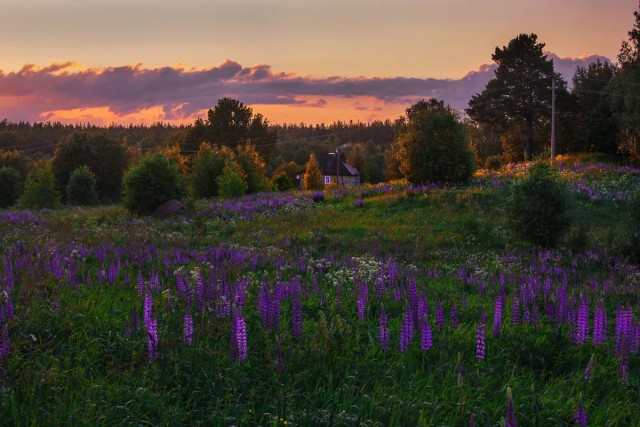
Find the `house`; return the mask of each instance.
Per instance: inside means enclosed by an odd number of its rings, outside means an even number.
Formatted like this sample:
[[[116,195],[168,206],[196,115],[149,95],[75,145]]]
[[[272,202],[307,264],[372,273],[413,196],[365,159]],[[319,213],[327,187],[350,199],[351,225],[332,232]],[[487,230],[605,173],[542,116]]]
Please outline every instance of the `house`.
[[[360,173],[356,168],[346,162],[344,153],[339,153],[338,162],[336,158],[336,153],[324,153],[319,156],[318,161],[321,170],[324,177],[324,184],[327,185],[333,184],[342,185],[350,187],[358,187],[360,184]]]

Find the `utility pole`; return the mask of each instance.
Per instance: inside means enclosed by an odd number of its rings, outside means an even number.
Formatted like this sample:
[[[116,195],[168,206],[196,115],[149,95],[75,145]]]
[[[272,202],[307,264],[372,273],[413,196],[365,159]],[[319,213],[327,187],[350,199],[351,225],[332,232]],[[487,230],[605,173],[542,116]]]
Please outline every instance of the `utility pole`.
[[[555,126],[556,106],[555,79],[555,75],[552,78],[552,100],[551,123],[551,164],[553,164],[555,159],[555,154],[556,150],[555,143]]]

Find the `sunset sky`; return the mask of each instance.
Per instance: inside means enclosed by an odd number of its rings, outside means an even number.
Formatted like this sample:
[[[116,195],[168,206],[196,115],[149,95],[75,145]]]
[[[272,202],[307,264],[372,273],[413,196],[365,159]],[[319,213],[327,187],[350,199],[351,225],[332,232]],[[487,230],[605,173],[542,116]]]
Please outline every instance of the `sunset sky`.
[[[598,55],[614,60],[633,23],[638,0],[394,0],[328,0],[320,1],[290,0],[4,0],[0,1],[0,119],[38,121],[89,122],[97,124],[155,122],[190,123],[224,96],[236,97],[275,123],[303,121],[307,123],[395,118],[417,99],[434,96],[462,109],[471,95],[481,90],[492,76],[491,53],[519,34],[535,32],[569,82],[575,66],[587,63]]]

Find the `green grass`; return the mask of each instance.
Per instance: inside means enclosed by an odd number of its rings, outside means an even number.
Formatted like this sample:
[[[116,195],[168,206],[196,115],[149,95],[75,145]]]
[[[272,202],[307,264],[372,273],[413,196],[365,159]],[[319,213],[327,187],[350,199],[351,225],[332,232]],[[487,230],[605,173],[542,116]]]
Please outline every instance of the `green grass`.
[[[541,324],[511,327],[511,302],[519,284],[508,284],[501,336],[491,336],[495,295],[500,292],[499,271],[529,274],[532,265],[542,265],[531,245],[513,238],[502,212],[509,189],[488,187],[410,192],[402,190],[366,197],[361,208],[354,207],[355,195],[331,199],[300,211],[232,221],[193,217],[191,222],[134,218],[117,206],[44,212],[44,224],[0,224],[3,257],[10,247],[21,240],[31,266],[21,271],[11,295],[17,315],[7,321],[13,350],[4,362],[8,371],[0,380],[0,425],[230,425],[307,426],[468,425],[472,416],[476,425],[498,426],[506,413],[506,387],[513,390],[517,420],[521,426],[570,426],[580,397],[588,410],[590,425],[640,426],[640,366],[637,354],[630,357],[630,385],[621,384],[613,351],[613,323],[617,304],[632,304],[637,318],[638,290],[612,261],[622,262],[625,252],[623,237],[629,230],[629,205],[572,196],[570,214],[584,236],[568,238],[558,250],[554,266],[579,267],[570,276],[569,296],[588,292],[593,304],[602,297],[609,313],[609,338],[605,346],[572,344],[569,325],[556,325],[541,312]],[[230,319],[216,316],[217,297],[210,300],[202,312],[196,299],[188,303],[177,295],[174,272],[181,267],[187,277],[197,268],[208,274],[208,267],[193,256],[230,245],[251,255],[238,264],[225,256],[210,270],[215,282],[231,284],[248,277],[247,302],[241,309],[247,322],[249,357],[245,365],[230,361]],[[264,332],[256,304],[262,279],[269,283],[301,281],[304,331],[300,338],[291,337],[291,301],[282,301],[280,328]],[[402,300],[396,301],[391,289],[377,300],[375,278],[370,281],[365,319],[359,319],[356,310],[357,285],[347,277],[355,271],[353,256],[384,263],[393,256],[399,266]],[[415,277],[418,289],[428,300],[434,347],[422,352],[418,330],[407,352],[398,352],[402,318],[407,306],[408,277]],[[144,327],[127,337],[125,331],[135,308],[142,322],[143,301],[136,288],[138,270],[147,282],[153,273],[160,273],[162,290],[154,293],[154,315],[158,320],[160,358],[149,361]],[[82,283],[74,288],[66,278],[56,278],[50,267],[58,254],[63,261],[78,246],[94,251],[85,259],[75,259]],[[487,356],[483,362],[475,358],[476,327],[483,311],[487,315]],[[389,317],[391,351],[381,351],[378,339],[381,306]],[[97,280],[99,270],[114,263],[120,257],[122,270],[114,284]],[[191,347],[182,342],[182,321],[185,310],[193,314],[195,330]],[[476,282],[464,284],[456,275],[461,267],[487,282],[482,295]],[[187,263],[173,263],[165,275],[164,258],[175,256],[175,250],[192,255]],[[439,330],[433,321],[438,300],[445,306],[446,326]],[[589,290],[593,279],[612,279],[612,292]],[[458,308],[460,326],[453,330],[448,317],[452,303]],[[584,381],[584,370],[592,356],[596,362],[592,380]],[[569,251],[573,244],[575,251],[602,253],[592,261]],[[106,258],[101,261],[95,249],[105,245]],[[319,283],[320,295],[312,292],[313,275]],[[439,278],[427,277],[429,268],[439,271]],[[254,271],[250,263],[255,255],[259,267]],[[207,202],[199,200],[196,212]]]

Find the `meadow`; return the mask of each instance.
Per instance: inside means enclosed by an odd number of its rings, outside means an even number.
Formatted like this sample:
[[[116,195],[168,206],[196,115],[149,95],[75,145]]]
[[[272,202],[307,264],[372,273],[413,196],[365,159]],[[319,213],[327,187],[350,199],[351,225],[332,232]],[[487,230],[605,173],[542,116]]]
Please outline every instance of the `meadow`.
[[[640,307],[640,270],[629,245],[633,201],[640,182],[640,169],[572,158],[555,165],[570,192],[571,226],[558,249],[539,249],[513,236],[503,211],[514,181],[526,172],[525,165],[510,165],[498,171],[482,171],[467,185],[414,187],[400,181],[353,189],[335,188],[319,193],[297,191],[254,195],[232,200],[197,200],[187,215],[164,220],[133,216],[120,206],[33,211],[0,211],[0,425],[90,425],[429,426],[565,426],[569,425],[640,426]]]

